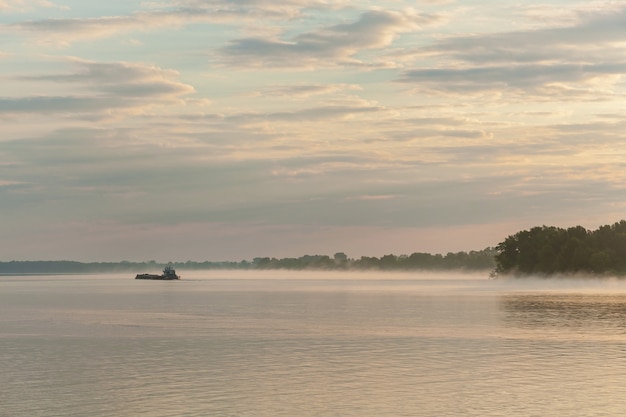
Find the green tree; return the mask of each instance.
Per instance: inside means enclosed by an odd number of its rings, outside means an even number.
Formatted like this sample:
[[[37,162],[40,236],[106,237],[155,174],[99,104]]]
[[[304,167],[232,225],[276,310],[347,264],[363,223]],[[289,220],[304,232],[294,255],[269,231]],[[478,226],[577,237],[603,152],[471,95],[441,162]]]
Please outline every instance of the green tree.
[[[610,226],[602,226],[594,231],[590,231],[581,226],[571,227],[567,229],[543,226],[521,231],[507,238],[496,246],[495,269],[495,274],[511,274],[518,275],[537,274],[548,275],[556,273],[609,273],[626,274],[626,221],[622,220]]]

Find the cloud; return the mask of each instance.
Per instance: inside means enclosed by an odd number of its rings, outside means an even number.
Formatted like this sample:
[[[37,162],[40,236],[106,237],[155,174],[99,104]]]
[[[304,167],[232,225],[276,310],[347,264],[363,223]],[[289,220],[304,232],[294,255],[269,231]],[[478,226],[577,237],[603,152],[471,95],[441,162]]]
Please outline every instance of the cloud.
[[[515,91],[525,94],[547,96],[545,89],[550,89],[552,93],[560,91],[566,100],[569,87],[588,88],[585,92],[589,97],[610,93],[610,87],[626,73],[626,33],[623,29],[626,22],[626,8],[608,13],[593,13],[581,14],[581,18],[575,25],[543,28],[513,32],[448,38],[420,50],[412,50],[416,58],[420,56],[438,60],[440,65],[410,69],[403,72],[398,80],[419,85],[422,91],[435,90],[461,93],[465,92],[490,90],[499,91]]]
[[[237,10],[243,13],[249,13],[254,10],[260,10],[283,17],[292,17],[300,15],[302,9],[335,9],[350,6],[350,2],[346,0],[285,0],[278,2],[274,0],[179,0],[174,2],[177,6],[181,7],[197,9],[222,9]]]
[[[446,4],[453,3],[457,0],[419,0],[416,2],[423,4],[431,5]]]
[[[515,14],[518,16],[528,20],[530,26],[535,28],[542,27],[565,27],[574,26],[586,20],[618,13],[622,10],[624,6],[623,2],[607,0],[598,0],[575,4],[574,3],[565,7],[561,4],[531,4],[525,5]]]
[[[363,114],[385,113],[388,109],[374,102],[355,98],[345,98],[347,99],[324,100],[317,106],[309,106],[280,111],[233,112],[226,114],[215,114],[185,115],[180,117],[185,120],[199,122],[203,124],[210,123],[227,124],[231,127],[235,126],[239,128],[252,125],[257,130],[257,123],[274,122],[288,122],[290,127],[296,129],[304,122],[312,122],[316,123],[322,121],[329,122],[344,120]],[[309,104],[308,100],[304,100],[304,104]],[[177,117],[173,123],[179,123]]]
[[[620,63],[596,64],[598,65],[566,64],[542,65],[538,64],[524,65],[490,66],[455,69],[418,69],[405,71],[400,81],[419,83],[434,88],[438,86],[445,90],[455,90],[459,91],[492,89],[497,90],[504,90],[510,88],[524,90],[533,89],[555,83],[574,84],[584,84],[613,75],[620,76],[626,73],[626,62]]]
[[[339,1],[299,1],[295,0],[282,2],[267,1],[197,0],[182,0],[177,2],[149,3],[147,8],[128,15],[106,16],[83,18],[67,18],[43,19],[4,25],[4,31],[12,29],[35,35],[39,43],[66,46],[72,43],[97,38],[104,38],[135,31],[147,31],[167,27],[179,27],[197,23],[238,23],[256,24],[260,21],[277,19],[284,20],[294,19],[302,15],[302,8],[335,8],[343,3]]]
[[[626,38],[626,33],[623,29],[626,19],[626,7],[619,10],[613,10],[609,13],[583,15],[581,20],[574,25],[543,28],[523,31],[452,38],[443,41],[433,47],[430,52],[438,52],[465,62],[486,62],[490,63],[507,62],[523,63],[528,62],[552,62],[566,58],[575,59],[581,62],[593,62],[600,57],[599,53],[616,48],[621,49]]]
[[[301,126],[299,110],[292,114],[274,113],[211,115],[203,118],[143,116],[116,128],[109,126],[98,129],[64,129],[39,138],[2,142],[3,159],[11,164],[0,167],[0,179],[16,184],[0,188],[0,210],[7,216],[27,216],[32,219],[45,218],[48,224],[65,224],[79,219],[87,224],[115,223],[122,229],[130,227],[148,230],[214,222],[228,228],[250,225],[323,228],[368,226],[385,230],[475,224],[501,223],[513,220],[531,227],[538,218],[548,223],[561,222],[592,213],[623,208],[625,179],[620,147],[624,124],[617,113],[604,115],[606,122],[584,123],[574,126],[524,126],[524,135],[536,140],[519,139],[514,125],[496,131],[496,142],[453,138],[442,140],[438,130],[467,130],[480,125],[479,121],[457,117],[385,118],[383,125],[412,133],[416,139],[410,143],[390,140],[378,144],[360,140],[372,130],[384,140],[390,137],[377,123],[347,123],[354,131],[343,132],[344,124],[332,115],[313,125],[331,131],[289,136],[290,130],[266,134],[249,125],[265,118],[294,130]],[[105,83],[115,77],[106,71],[87,77]],[[317,107],[300,109],[315,121]],[[387,108],[375,113],[366,113],[365,121],[371,115],[388,115]],[[292,146],[290,151],[280,153],[280,146]],[[280,255],[279,249],[271,248],[270,256]],[[234,248],[232,254],[244,256]]]
[[[274,97],[282,97],[303,99],[307,99],[312,97],[332,94],[345,91],[359,91],[363,88],[355,84],[296,84],[292,85],[278,85],[271,87],[264,88],[263,90],[252,93],[251,96]]]
[[[159,12],[147,13],[143,12],[128,16],[110,16],[91,18],[82,18],[48,19],[23,22],[4,26],[5,30],[14,29],[37,36],[37,42],[44,44],[54,44],[60,46],[66,46],[72,43],[95,38],[104,38],[138,30],[143,31],[169,26],[177,26],[201,20],[201,16],[195,15],[186,11],[178,11],[174,12]]]
[[[288,39],[252,37],[234,40],[221,49],[223,61],[231,66],[299,68],[321,67],[343,65],[367,65],[356,57],[360,51],[378,49],[389,46],[400,33],[414,31],[439,19],[434,16],[420,15],[413,11],[400,12],[377,10],[363,12],[357,20],[351,23],[339,24],[300,34]]]
[[[64,84],[77,93],[63,96],[53,95],[44,95],[20,97],[0,97],[0,114],[25,113],[69,113],[78,114],[107,112],[124,109],[145,109],[158,105],[180,103],[184,96],[194,93],[194,88],[177,80],[178,73],[171,70],[165,70],[155,66],[123,62],[105,63],[74,59],[68,60],[76,70],[70,73],[22,76],[12,76],[13,81],[30,83],[37,82],[50,82]]]
[[[46,0],[0,0],[0,11],[20,12],[24,12],[38,8],[44,7],[45,8],[65,8],[62,6],[56,6],[53,2]]]
[[[327,105],[318,107],[308,108],[296,111],[271,113],[261,116],[265,119],[268,119],[290,121],[316,121],[333,119],[337,118],[341,119],[358,114],[367,113],[372,113],[384,111],[384,107],[371,105],[359,106],[333,105]]]

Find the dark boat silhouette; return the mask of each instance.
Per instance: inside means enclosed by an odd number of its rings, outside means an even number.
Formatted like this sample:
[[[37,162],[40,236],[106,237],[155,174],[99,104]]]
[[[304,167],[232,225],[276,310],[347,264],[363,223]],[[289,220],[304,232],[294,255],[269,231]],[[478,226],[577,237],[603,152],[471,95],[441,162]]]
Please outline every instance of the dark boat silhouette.
[[[162,280],[179,280],[180,276],[176,274],[176,273],[173,267],[168,265],[163,270],[163,275],[149,274],[137,274],[135,279],[141,279]]]

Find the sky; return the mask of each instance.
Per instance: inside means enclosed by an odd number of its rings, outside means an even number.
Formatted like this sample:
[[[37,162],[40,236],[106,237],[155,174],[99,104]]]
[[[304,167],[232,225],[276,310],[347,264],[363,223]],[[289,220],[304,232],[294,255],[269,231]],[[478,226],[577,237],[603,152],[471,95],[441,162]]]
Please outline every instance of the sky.
[[[341,0],[0,0],[0,260],[148,261],[236,261],[260,256],[285,257],[344,252],[350,257],[469,251],[494,246],[517,231],[540,225],[596,227],[626,219],[626,1],[379,0],[352,2]]]

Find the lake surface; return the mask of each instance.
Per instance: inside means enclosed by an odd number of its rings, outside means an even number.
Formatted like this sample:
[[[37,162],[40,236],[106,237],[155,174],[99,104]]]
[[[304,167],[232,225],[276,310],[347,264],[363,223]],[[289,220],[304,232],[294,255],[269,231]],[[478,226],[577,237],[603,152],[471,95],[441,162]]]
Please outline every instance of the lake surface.
[[[314,272],[182,272],[183,280],[176,282],[134,280],[132,276],[0,276],[0,417],[111,416],[317,417],[340,416],[379,417],[416,416],[622,416],[626,407],[626,283],[608,280],[493,281],[478,275]]]

